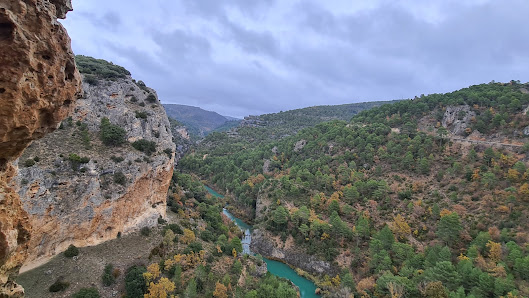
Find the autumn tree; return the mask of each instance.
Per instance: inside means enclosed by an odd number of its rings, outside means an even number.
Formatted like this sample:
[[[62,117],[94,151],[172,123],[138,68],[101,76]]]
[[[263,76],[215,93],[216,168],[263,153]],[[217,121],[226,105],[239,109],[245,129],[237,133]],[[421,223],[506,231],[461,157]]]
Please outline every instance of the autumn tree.
[[[213,293],[213,296],[219,298],[226,298],[228,297],[227,293],[227,289],[226,286],[221,283],[220,284],[217,280],[215,290]]]
[[[173,292],[176,288],[174,283],[169,280],[168,278],[163,277],[156,283],[152,282],[149,284],[148,293],[144,295],[144,298],[167,298],[169,293]]]
[[[182,238],[181,239],[183,243],[188,244],[195,241],[195,235],[193,231],[189,229],[184,229]]]
[[[392,231],[398,239],[406,239],[408,235],[412,234],[411,233],[411,229],[410,227],[405,220],[399,213],[394,219],[390,227]]]
[[[501,244],[496,242],[491,241],[489,240],[486,246],[489,250],[489,258],[496,263],[500,261],[501,260],[502,252]]]

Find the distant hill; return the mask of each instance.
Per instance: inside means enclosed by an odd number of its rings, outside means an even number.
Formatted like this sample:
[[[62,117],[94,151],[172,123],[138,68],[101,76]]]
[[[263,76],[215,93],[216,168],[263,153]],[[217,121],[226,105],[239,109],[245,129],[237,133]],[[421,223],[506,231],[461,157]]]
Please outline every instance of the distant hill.
[[[179,121],[186,125],[190,134],[197,137],[203,137],[219,128],[223,127],[229,123],[228,127],[232,127],[237,125],[238,121],[234,120],[235,118],[227,116],[223,116],[215,112],[205,110],[198,107],[176,104],[165,104],[164,107],[168,116]]]

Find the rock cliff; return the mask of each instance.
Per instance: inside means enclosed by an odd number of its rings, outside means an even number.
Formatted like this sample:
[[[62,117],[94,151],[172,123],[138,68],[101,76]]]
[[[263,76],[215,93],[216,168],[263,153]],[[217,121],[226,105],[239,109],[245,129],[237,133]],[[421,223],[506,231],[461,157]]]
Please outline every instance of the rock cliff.
[[[272,234],[267,231],[260,229],[256,229],[252,231],[252,240],[250,248],[252,252],[258,253],[265,257],[284,262],[290,265],[316,275],[326,274],[332,276],[336,275],[339,271],[338,269],[333,266],[328,262],[320,260],[313,256],[304,253],[295,247],[286,248],[282,242],[274,240],[275,238]]]
[[[51,257],[63,251],[71,244],[78,246],[91,246],[137,230],[145,226],[155,226],[160,216],[165,217],[166,196],[172,175],[175,149],[168,119],[154,91],[140,82],[136,83],[129,75],[120,78],[104,79],[91,78],[83,83],[84,97],[78,100],[73,114],[61,124],[60,129],[38,141],[31,144],[19,160],[20,170],[16,179],[23,205],[34,228],[32,237],[29,243],[29,255],[22,272],[46,262]],[[122,144],[114,145],[103,141],[102,135],[103,119],[108,119],[115,134],[122,129],[125,136]]]
[[[69,38],[65,29],[57,22],[57,18],[64,18],[67,12],[71,10],[70,0],[39,1],[35,0],[10,0],[0,2],[0,100],[1,104],[0,111],[0,297],[23,297],[23,289],[12,282],[26,256],[31,231],[27,214],[21,207],[20,200],[12,185],[12,179],[16,174],[17,168],[12,163],[22,152],[30,142],[54,130],[71,109],[80,91],[80,77],[75,65]]]

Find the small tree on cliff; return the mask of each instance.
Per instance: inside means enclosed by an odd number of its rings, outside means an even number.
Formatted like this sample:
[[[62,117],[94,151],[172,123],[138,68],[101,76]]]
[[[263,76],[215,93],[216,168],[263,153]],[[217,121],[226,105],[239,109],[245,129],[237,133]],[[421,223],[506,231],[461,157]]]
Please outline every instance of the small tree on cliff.
[[[108,118],[105,117],[101,119],[100,130],[100,137],[102,141],[105,145],[112,146],[117,146],[122,144],[125,142],[126,132],[124,129],[117,125],[111,124]]]

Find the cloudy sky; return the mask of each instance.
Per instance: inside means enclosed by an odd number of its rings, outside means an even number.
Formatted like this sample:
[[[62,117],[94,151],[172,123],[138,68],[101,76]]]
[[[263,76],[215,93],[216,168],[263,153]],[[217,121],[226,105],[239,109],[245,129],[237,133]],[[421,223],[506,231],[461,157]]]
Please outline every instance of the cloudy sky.
[[[73,0],[74,8],[62,22],[70,33],[74,53],[105,59],[128,68],[136,79],[141,79],[156,90],[163,103],[177,103],[197,106],[226,115],[241,117],[246,115],[267,113],[309,106],[407,98],[422,94],[448,92],[479,83],[514,80],[529,81],[529,0],[398,0],[155,0]]]

